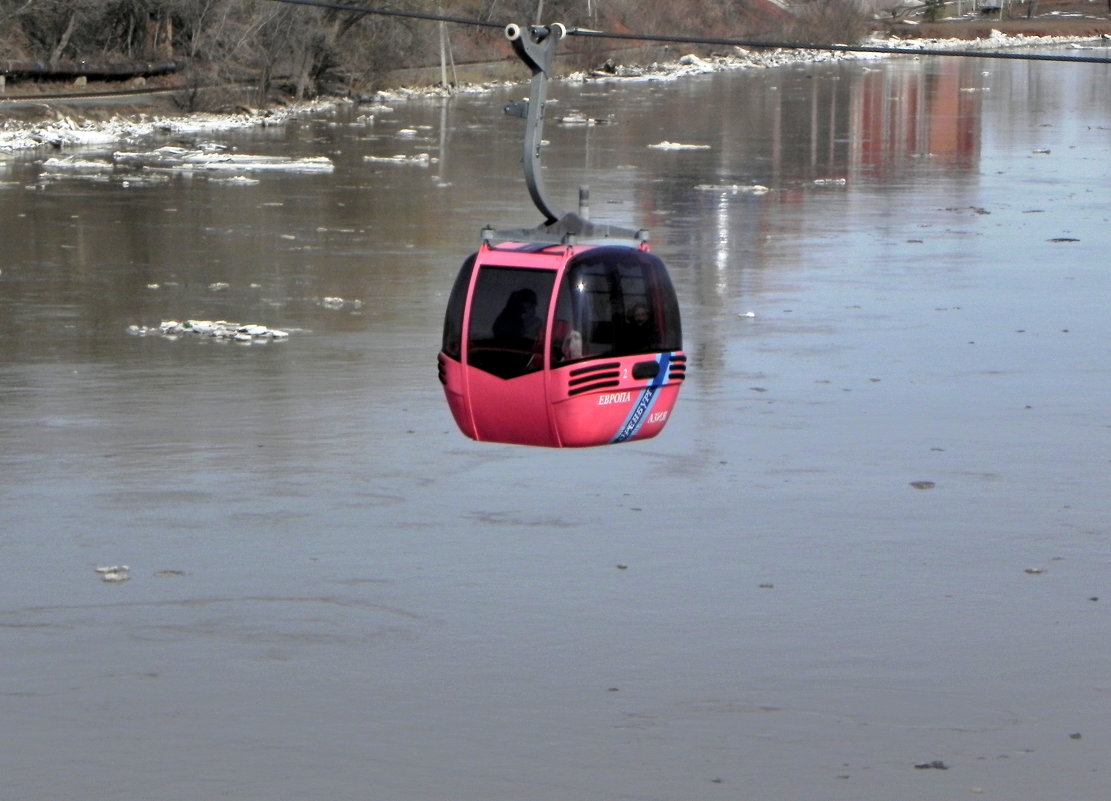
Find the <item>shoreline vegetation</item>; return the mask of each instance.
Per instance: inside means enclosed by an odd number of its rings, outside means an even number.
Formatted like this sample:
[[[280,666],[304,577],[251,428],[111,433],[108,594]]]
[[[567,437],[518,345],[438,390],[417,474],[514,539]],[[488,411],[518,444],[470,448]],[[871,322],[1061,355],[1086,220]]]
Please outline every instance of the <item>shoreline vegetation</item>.
[[[191,87],[172,74],[119,82],[91,82],[83,77],[63,82],[24,81],[0,86],[0,161],[13,152],[39,149],[54,150],[113,145],[158,134],[184,136],[241,128],[278,126],[293,118],[320,113],[345,105],[382,106],[407,99],[487,91],[495,87],[527,83],[527,70],[512,56],[493,62],[401,68],[383,73],[378,88],[365,94],[321,95],[312,99],[299,99],[296,94],[272,88],[262,103],[252,86]],[[1056,10],[1048,16],[1029,19],[985,19],[980,15],[932,23],[914,23],[901,19],[881,20],[863,44],[912,50],[983,50],[1106,47],[1111,38],[1111,17]],[[774,68],[793,64],[849,59],[901,58],[906,56],[785,49],[743,49],[679,52],[670,47],[651,46],[592,54],[600,66],[576,70],[583,54],[570,53],[557,71],[556,80],[578,82],[612,80],[672,80],[690,75],[729,70]],[[196,110],[207,105],[214,111]],[[449,76],[448,87],[440,82]]]

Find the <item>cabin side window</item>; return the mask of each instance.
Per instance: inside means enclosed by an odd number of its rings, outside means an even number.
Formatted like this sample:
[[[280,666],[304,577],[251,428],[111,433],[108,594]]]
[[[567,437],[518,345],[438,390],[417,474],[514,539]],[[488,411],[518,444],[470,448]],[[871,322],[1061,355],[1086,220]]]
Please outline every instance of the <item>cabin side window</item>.
[[[553,330],[553,364],[564,364],[587,358],[603,358],[641,353],[651,353],[681,349],[681,330],[677,300],[665,268],[658,258],[648,253],[621,248],[600,248],[582,254],[569,265],[560,287]]]
[[[544,365],[543,354],[547,314],[555,279],[555,271],[507,267],[482,266],[479,271],[471,303],[468,337],[467,364],[503,378],[512,378],[542,369]]]
[[[457,276],[450,294],[446,311],[443,332],[442,351],[448,356],[456,360],[461,360],[463,328],[463,321],[467,295],[476,258],[476,254],[472,254],[463,264]]]

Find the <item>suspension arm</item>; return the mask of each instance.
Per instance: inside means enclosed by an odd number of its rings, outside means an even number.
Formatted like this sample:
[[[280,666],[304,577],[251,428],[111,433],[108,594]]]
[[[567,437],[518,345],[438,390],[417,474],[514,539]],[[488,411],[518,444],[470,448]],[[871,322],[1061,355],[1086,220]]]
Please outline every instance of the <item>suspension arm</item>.
[[[566,26],[557,23],[549,26],[522,26],[515,24],[506,25],[505,33],[519,58],[531,69],[532,75],[529,99],[508,104],[504,109],[508,115],[524,117],[526,125],[522,160],[527,188],[534,203],[549,225],[564,217],[564,213],[548,200],[541,171],[540,154],[544,114],[547,92],[547,81],[551,73],[557,41],[566,35]]]

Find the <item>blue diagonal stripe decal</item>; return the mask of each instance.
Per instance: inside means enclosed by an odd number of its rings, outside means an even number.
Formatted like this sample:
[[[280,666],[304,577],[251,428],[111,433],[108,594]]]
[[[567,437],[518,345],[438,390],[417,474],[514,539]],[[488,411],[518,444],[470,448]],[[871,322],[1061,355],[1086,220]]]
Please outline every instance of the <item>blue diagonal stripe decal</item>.
[[[613,443],[623,442],[635,437],[647,419],[657,397],[659,389],[667,379],[671,355],[670,353],[663,353],[656,358],[660,368],[652,381],[641,393],[617,435],[612,439]]]

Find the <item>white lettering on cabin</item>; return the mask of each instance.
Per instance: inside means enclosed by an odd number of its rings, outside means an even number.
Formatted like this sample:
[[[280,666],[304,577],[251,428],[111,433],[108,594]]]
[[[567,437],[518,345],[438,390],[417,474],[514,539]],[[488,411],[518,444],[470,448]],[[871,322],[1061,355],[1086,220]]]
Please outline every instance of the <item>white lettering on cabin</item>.
[[[668,414],[667,410],[663,412],[658,412],[652,413],[649,417],[649,423],[661,423],[667,419]]]
[[[626,392],[606,393],[599,395],[597,405],[610,405],[620,403],[629,403],[632,399],[632,393],[627,391]]]

